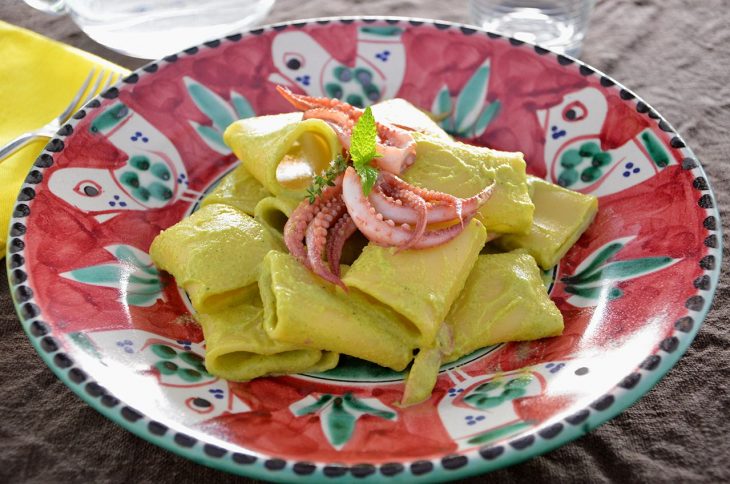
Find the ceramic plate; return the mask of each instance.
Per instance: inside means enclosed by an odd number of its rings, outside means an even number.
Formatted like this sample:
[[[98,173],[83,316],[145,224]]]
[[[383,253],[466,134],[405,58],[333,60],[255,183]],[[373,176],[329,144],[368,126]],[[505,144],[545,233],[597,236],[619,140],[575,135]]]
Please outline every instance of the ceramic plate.
[[[86,105],[48,144],[25,181],[11,221],[7,260],[13,297],[28,337],[54,372],[89,404],[126,429],[173,452],[218,469],[263,479],[319,481],[324,477],[390,481],[436,481],[486,472],[538,455],[574,439],[619,413],[651,388],[686,350],[708,311],[717,282],[721,255],[720,222],[708,181],[686,143],[660,115],[628,89],[589,66],[529,44],[455,24],[413,19],[346,18],[301,21],[271,26],[213,41],[146,65]],[[553,271],[547,273],[551,296],[565,316],[565,333],[557,338],[489,347],[442,369],[431,399],[417,407],[399,408],[403,376],[349,359],[329,373],[258,379],[248,383],[232,383],[209,375],[203,366],[204,340],[183,295],[170,277],[155,270],[147,252],[154,235],[192,212],[201,196],[238,162],[222,142],[221,133],[233,119],[292,110],[274,89],[278,83],[314,96],[337,96],[361,106],[400,96],[438,116],[444,129],[468,142],[524,152],[530,173],[601,199],[597,220]]]

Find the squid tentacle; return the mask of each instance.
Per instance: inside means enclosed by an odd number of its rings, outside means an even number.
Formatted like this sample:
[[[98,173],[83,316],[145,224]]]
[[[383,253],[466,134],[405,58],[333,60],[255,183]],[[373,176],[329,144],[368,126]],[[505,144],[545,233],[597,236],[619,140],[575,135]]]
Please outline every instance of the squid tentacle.
[[[332,223],[337,221],[342,215],[346,211],[344,203],[341,198],[336,198],[327,202],[323,208],[318,212],[313,221],[309,225],[306,232],[307,254],[309,264],[313,272],[329,282],[340,286],[346,289],[343,283],[339,277],[332,273],[323,260],[327,243],[328,233]]]
[[[418,215],[411,207],[404,205],[402,201],[395,196],[399,190],[413,192],[426,200],[427,206],[427,224],[441,223],[474,215],[491,196],[494,190],[494,182],[476,195],[465,199],[455,198],[455,202],[447,202],[452,195],[447,195],[437,202],[432,195],[436,192],[416,187],[400,180],[401,183],[391,183],[381,182],[374,187],[369,197],[370,202],[377,212],[399,224],[405,223],[410,224],[416,224],[418,220]],[[458,211],[460,201],[462,213],[460,218]]]
[[[340,262],[343,248],[346,241],[357,231],[357,227],[350,216],[346,211],[337,221],[328,234],[327,247],[326,247],[328,263],[331,271],[338,279],[341,275]]]
[[[371,241],[379,245],[401,247],[411,240],[412,235],[410,227],[405,224],[400,226],[396,225],[393,220],[385,219],[381,214],[377,214],[362,190],[359,177],[352,167],[347,167],[343,183],[343,197],[349,213],[358,229]],[[463,229],[463,225],[457,224],[442,229],[425,232],[418,242],[412,245],[411,249],[420,249],[432,247],[445,243],[457,236]],[[471,221],[471,216],[466,218],[465,222]]]
[[[278,85],[276,87],[277,92],[296,108],[302,111],[321,107],[335,109],[346,112],[358,109],[345,102],[335,98],[315,97],[294,93],[286,87]]]
[[[342,188],[343,175],[340,175],[334,182],[334,186],[327,186],[311,205],[307,199],[301,201],[292,213],[284,228],[284,241],[287,248],[292,255],[299,261],[311,270],[311,266],[308,259],[307,250],[303,242],[306,237],[307,229],[318,213],[327,202],[336,197],[340,196]]]
[[[400,190],[396,193],[397,199],[404,201],[403,205],[413,210],[416,215],[415,225],[413,228],[411,237],[409,241],[400,248],[407,249],[417,244],[423,236],[426,230],[427,224],[427,212],[428,208],[424,199],[413,192],[406,190]]]
[[[315,204],[310,204],[305,199],[293,212],[285,225],[284,232],[284,242],[290,253],[300,262],[309,268],[309,264],[307,258],[306,248],[303,242],[307,228],[312,219],[317,208]]]

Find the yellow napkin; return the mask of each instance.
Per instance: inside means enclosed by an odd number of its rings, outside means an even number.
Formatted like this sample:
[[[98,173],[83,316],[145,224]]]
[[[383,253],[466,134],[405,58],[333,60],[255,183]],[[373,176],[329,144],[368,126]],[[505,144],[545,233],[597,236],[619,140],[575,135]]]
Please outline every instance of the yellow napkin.
[[[0,147],[20,134],[41,127],[61,113],[66,107],[86,78],[91,69],[95,66],[123,73],[127,70],[93,55],[47,38],[30,31],[0,21]],[[47,143],[47,139],[34,142],[0,163],[0,260],[5,256],[6,239],[11,212],[22,183],[41,150]]]

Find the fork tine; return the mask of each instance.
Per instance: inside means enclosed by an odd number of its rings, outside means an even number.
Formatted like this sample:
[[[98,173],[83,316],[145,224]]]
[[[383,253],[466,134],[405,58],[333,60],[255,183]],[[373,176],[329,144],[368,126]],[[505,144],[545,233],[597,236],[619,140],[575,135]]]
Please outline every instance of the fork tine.
[[[86,96],[83,101],[81,101],[80,105],[84,105],[94,97],[97,93],[103,77],[106,71],[104,70],[100,70],[99,74],[91,89],[87,92]]]
[[[109,77],[108,77],[106,82],[105,83],[101,88],[99,92],[102,93],[106,91],[111,85],[112,83],[116,82],[115,76],[116,77],[114,72],[109,72]]]
[[[96,68],[92,68],[81,86],[76,93],[74,97],[64,111],[57,118],[59,123],[64,122],[75,110],[75,108],[96,72]]]

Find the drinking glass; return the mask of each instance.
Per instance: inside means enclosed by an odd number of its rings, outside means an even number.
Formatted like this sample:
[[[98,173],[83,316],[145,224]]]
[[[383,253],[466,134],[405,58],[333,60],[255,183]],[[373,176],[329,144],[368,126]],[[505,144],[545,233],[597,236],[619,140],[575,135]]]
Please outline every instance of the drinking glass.
[[[268,14],[275,0],[25,0],[27,4],[44,11],[55,14],[69,14],[75,23],[92,39],[112,49],[127,55],[148,59],[158,58],[256,24]]]
[[[562,53],[574,56],[579,56],[583,38],[589,23],[589,19],[595,0],[470,0],[470,13],[472,22],[484,29],[506,35]]]

